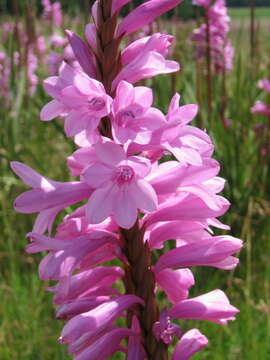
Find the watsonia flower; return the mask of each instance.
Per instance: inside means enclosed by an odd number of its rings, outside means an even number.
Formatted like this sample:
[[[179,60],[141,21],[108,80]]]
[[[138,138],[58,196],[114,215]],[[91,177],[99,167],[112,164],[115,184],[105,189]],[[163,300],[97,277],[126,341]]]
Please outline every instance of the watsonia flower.
[[[40,279],[57,281],[48,290],[54,294],[53,301],[56,306],[56,318],[67,320],[58,341],[68,345],[68,351],[77,360],[108,360],[117,352],[123,352],[129,360],[168,360],[169,348],[174,341],[178,341],[171,360],[186,360],[207,345],[207,339],[196,328],[183,333],[181,326],[183,319],[205,320],[225,325],[239,312],[219,289],[189,299],[189,291],[195,282],[190,266],[210,266],[226,270],[233,269],[239,261],[234,255],[242,246],[242,241],[228,235],[214,236],[212,228],[229,229],[216,218],[227,212],[230,203],[218,193],[223,190],[225,181],[218,176],[220,164],[212,158],[213,144],[205,132],[189,124],[197,114],[197,104],[179,105],[180,95],[175,93],[166,115],[154,107],[152,89],[134,85],[139,80],[179,70],[178,62],[166,59],[173,37],[159,33],[137,40],[120,51],[121,39],[151,23],[156,17],[180,4],[183,0],[150,0],[135,8],[118,25],[116,19],[120,10],[130,0],[98,0],[92,7],[94,23],[86,26],[86,42],[69,30],[67,35],[80,68],[63,63],[57,76],[51,77],[44,82],[45,89],[53,99],[41,110],[41,119],[47,121],[59,116],[65,119],[65,132],[80,147],[66,160],[72,175],[78,177],[77,181],[57,182],[42,176],[24,164],[13,161],[12,168],[30,189],[15,199],[15,210],[25,213],[38,213],[33,229],[28,235],[31,241],[26,248],[28,253],[48,251],[39,266]],[[55,215],[72,205],[76,207],[57,227],[54,235],[52,231]],[[160,291],[168,297],[167,305],[160,306],[158,300]],[[167,162],[163,156],[168,154],[172,155]]]

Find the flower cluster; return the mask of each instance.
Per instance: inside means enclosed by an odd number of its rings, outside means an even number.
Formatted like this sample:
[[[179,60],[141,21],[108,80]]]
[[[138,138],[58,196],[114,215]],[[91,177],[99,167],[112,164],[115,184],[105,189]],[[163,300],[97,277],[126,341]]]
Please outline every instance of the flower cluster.
[[[254,114],[261,114],[267,117],[270,117],[270,106],[261,101],[257,100],[254,105],[251,109],[251,112]],[[266,79],[263,79],[258,82],[258,87],[262,89],[268,94],[270,94],[270,81]]]
[[[256,124],[254,128],[256,139],[259,144],[259,153],[262,158],[266,158],[269,152],[269,133],[270,111],[270,105],[258,99],[250,110],[252,114],[261,115],[265,116],[265,120]],[[257,86],[263,90],[268,97],[270,93],[270,81],[267,79],[263,79],[258,82]]]
[[[137,40],[120,51],[119,46],[121,39],[146,25],[157,17],[179,4],[182,0],[149,0],[131,11],[117,27],[116,20],[117,12],[129,1],[97,1],[91,10],[96,24],[87,24],[85,34],[86,42],[70,31],[66,32],[80,67],[75,67],[62,63],[58,76],[49,77],[44,83],[45,89],[53,99],[41,110],[41,119],[47,121],[59,116],[63,118],[66,136],[73,137],[79,148],[66,160],[72,175],[79,177],[75,182],[56,182],[42,176],[24,164],[13,161],[12,170],[32,189],[21,194],[15,201],[16,210],[23,213],[38,213],[33,230],[28,235],[31,241],[26,249],[28,253],[49,251],[38,267],[41,280],[54,280],[58,283],[48,289],[53,292],[57,318],[66,320],[59,342],[68,344],[68,350],[76,360],[97,359],[109,359],[116,351],[124,352],[129,360],[162,359],[168,357],[168,348],[176,338],[180,339],[172,355],[173,360],[188,359],[207,344],[207,339],[196,328],[184,333],[176,320],[189,319],[207,320],[224,325],[235,317],[238,310],[230,304],[222,290],[216,290],[189,299],[189,289],[195,282],[190,266],[209,266],[225,270],[234,269],[239,260],[233,256],[242,246],[242,241],[228,235],[214,236],[212,228],[229,229],[216,218],[227,212],[230,203],[218,193],[224,188],[224,180],[218,176],[220,164],[212,158],[213,144],[205,132],[189,124],[197,114],[197,104],[179,105],[180,95],[174,94],[166,114],[153,106],[153,93],[149,87],[132,85],[142,79],[177,71],[179,64],[166,58],[173,37],[159,33]],[[54,219],[61,210],[76,204],[78,208],[65,217],[52,236]],[[161,292],[167,295],[168,307],[159,310],[157,295]],[[118,317],[125,317],[126,327],[119,327]],[[153,262],[152,252],[158,255],[161,250],[163,254]],[[170,161],[162,161],[165,154],[171,154]]]
[[[1,51],[0,54],[0,96],[4,101],[5,102],[1,101],[1,104],[4,105],[8,104],[10,100],[9,86],[10,72],[10,60],[5,53]]]
[[[47,61],[48,67],[48,71],[50,75],[57,75],[63,61],[67,63],[73,67],[73,68],[77,67],[80,68],[80,66],[75,57],[72,49],[69,43],[67,38],[57,34],[58,33],[53,33],[50,37],[50,47],[51,49],[48,54]]]
[[[196,57],[199,59],[205,56],[207,52],[207,47],[210,46],[210,52],[213,64],[214,71],[218,74],[225,71],[228,72],[232,70],[233,64],[234,49],[228,37],[230,18],[227,13],[227,9],[225,0],[215,0],[213,4],[211,4],[211,0],[193,0],[193,4],[204,7],[206,15],[207,23],[202,24],[199,28],[194,30],[191,39],[196,45]]]
[[[43,13],[42,15],[43,17],[51,22],[52,26],[61,26],[63,21],[63,17],[62,13],[61,4],[59,1],[57,1],[53,3],[52,4],[50,0],[42,0],[43,9]]]

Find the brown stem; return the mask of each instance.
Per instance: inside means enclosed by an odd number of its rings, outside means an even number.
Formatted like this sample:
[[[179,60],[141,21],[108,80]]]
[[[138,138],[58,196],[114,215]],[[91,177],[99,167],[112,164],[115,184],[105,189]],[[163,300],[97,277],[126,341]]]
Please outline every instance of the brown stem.
[[[15,16],[14,36],[14,38],[16,41],[16,45],[17,49],[16,49],[19,53],[21,59],[21,46],[19,30],[19,15],[20,11],[18,1],[16,0],[12,0],[12,9]]]
[[[124,280],[127,293],[135,294],[144,300],[146,306],[138,306],[135,312],[140,323],[145,350],[148,360],[168,360],[168,355],[167,346],[162,342],[157,341],[153,334],[152,328],[155,322],[159,320],[159,311],[155,293],[155,279],[154,274],[151,269],[151,252],[147,243],[143,242],[143,232],[139,227],[138,220],[135,225],[129,230],[123,229],[120,230],[122,239],[123,251],[128,261],[128,262],[125,266],[125,278]],[[130,319],[127,320],[130,324]]]
[[[222,78],[221,101],[221,105],[220,110],[221,118],[224,128],[226,127],[226,118],[225,118],[227,103],[227,94],[226,81],[226,77],[225,64],[224,64],[222,72]],[[225,58],[224,61],[225,63]]]
[[[121,65],[119,53],[119,47],[121,39],[115,39],[114,36],[117,23],[117,13],[111,18],[111,12],[112,0],[99,0],[98,7],[97,38],[97,51],[96,56],[97,70],[97,79],[103,83],[107,93],[113,96],[112,85],[113,80],[121,69]],[[106,117],[101,120],[100,131],[102,135],[112,139],[110,119]]]
[[[256,47],[255,40],[255,4],[256,0],[251,0],[249,1],[250,7],[250,48],[251,58],[252,62],[254,60],[255,50],[255,45]]]
[[[204,120],[201,113],[201,106],[202,102],[201,93],[201,65],[200,60],[196,60],[196,96],[197,102],[199,106],[199,112],[197,116],[198,120],[198,124],[201,129],[204,129],[205,127]]]

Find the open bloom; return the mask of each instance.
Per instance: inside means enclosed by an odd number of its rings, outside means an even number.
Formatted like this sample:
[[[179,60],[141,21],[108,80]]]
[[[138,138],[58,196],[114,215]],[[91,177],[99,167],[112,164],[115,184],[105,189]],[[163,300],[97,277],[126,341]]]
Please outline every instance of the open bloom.
[[[62,102],[63,98],[61,92],[64,88],[68,86],[73,84],[74,77],[76,72],[71,66],[63,62],[59,69],[59,76],[54,76],[47,78],[44,82],[44,87],[46,91],[54,100],[51,101],[42,108],[40,115],[41,120],[48,121],[54,119],[55,117],[67,115],[69,111],[69,107],[68,107]]]
[[[65,123],[65,131],[68,136],[73,136],[84,130],[92,133],[97,127],[101,118],[108,115],[110,113],[112,100],[110,96],[106,94],[103,84],[98,81],[89,77],[84,73],[78,70],[75,70],[67,64],[63,63],[60,69],[59,76],[57,77],[50,77],[44,82],[44,86],[47,91],[54,99],[46,105],[43,108],[41,112],[41,120],[50,120],[60,115],[66,116]]]
[[[157,207],[157,196],[151,185],[144,179],[151,170],[151,163],[146,159],[141,157],[133,156],[128,157],[121,146],[110,142],[95,145],[95,149],[98,160],[85,169],[82,176],[85,182],[91,187],[95,189],[87,204],[86,213],[88,220],[92,223],[99,223],[112,214],[118,226],[129,229],[136,222],[138,209],[148,212],[154,211]]]
[[[117,87],[116,96],[113,102],[112,109],[113,122],[112,122],[114,139],[120,143],[124,144],[128,141],[132,141],[144,144],[149,142],[154,130],[161,127],[165,122],[165,118],[161,111],[155,108],[151,107],[153,100],[152,90],[150,88],[141,86],[135,87],[125,81],[121,81]]]
[[[91,132],[96,129],[101,118],[108,115],[111,110],[111,104],[112,100],[110,96],[106,94],[104,87],[99,81],[90,78],[84,73],[80,72],[75,75],[73,85],[64,88],[61,93],[63,102],[70,110],[65,122],[65,130],[68,136],[73,136],[84,130]]]

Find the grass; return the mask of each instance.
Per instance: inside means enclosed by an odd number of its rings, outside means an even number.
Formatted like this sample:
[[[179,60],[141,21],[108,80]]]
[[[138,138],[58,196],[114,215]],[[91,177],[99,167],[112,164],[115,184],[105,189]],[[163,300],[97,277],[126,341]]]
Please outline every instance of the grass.
[[[233,22],[232,38],[236,53],[233,72],[227,75],[227,103],[226,116],[233,121],[230,127],[224,128],[220,120],[220,110],[221,100],[220,91],[221,83],[218,77],[213,78],[214,92],[213,113],[210,119],[207,112],[205,86],[202,80],[201,116],[216,145],[215,157],[222,163],[222,174],[228,181],[224,194],[232,203],[232,208],[223,220],[232,226],[231,234],[244,240],[245,246],[240,255],[240,266],[233,272],[201,268],[194,269],[196,285],[191,292],[191,297],[219,287],[228,293],[232,303],[241,310],[236,321],[225,327],[205,322],[185,321],[180,323],[183,328],[198,327],[209,339],[209,347],[193,358],[197,360],[267,360],[270,355],[270,345],[268,337],[270,330],[270,267],[269,263],[270,245],[269,239],[270,235],[270,198],[269,155],[262,157],[259,152],[260,143],[263,139],[257,139],[253,129],[258,122],[267,122],[263,117],[251,115],[250,108],[256,100],[268,100],[256,86],[257,79],[269,77],[269,33],[262,28],[257,35],[260,51],[255,54],[255,67],[249,58],[248,37],[246,31],[238,21]],[[73,144],[63,137],[61,120],[46,123],[39,121],[39,110],[49,99],[44,93],[40,83],[35,95],[25,102],[25,80],[23,76],[16,76],[14,82],[12,100],[8,109],[1,105],[0,112],[1,119],[0,138],[0,183],[2,190],[0,194],[0,224],[1,228],[0,243],[0,360],[57,360],[68,359],[65,348],[56,342],[63,324],[54,319],[54,310],[51,304],[51,295],[46,290],[47,284],[39,280],[37,270],[41,256],[24,254],[24,248],[27,242],[25,234],[31,230],[34,217],[15,213],[11,203],[25,188],[9,169],[10,160],[23,161],[50,178],[63,181],[70,179],[65,164],[65,159],[73,150]],[[173,57],[181,62],[182,70],[175,80],[177,90],[182,94],[181,103],[196,103],[195,64],[193,60],[191,44],[186,40],[192,29],[189,23],[169,30],[177,33],[178,41]],[[172,85],[170,76],[164,76],[147,82],[154,87],[156,104],[165,110],[167,106]],[[246,9],[230,9],[233,19],[249,17]],[[259,18],[263,12],[270,15],[270,8],[256,10]],[[40,69],[40,79],[45,78],[45,70]],[[7,43],[12,47],[12,39]],[[112,359],[122,359],[121,355]],[[73,28],[71,22],[68,27]]]
[[[250,9],[247,7],[240,7],[238,8],[229,8],[229,15],[233,20],[236,19],[249,19],[250,13]],[[268,19],[269,21],[270,15],[270,7],[257,7],[256,10],[256,18],[259,19]]]

